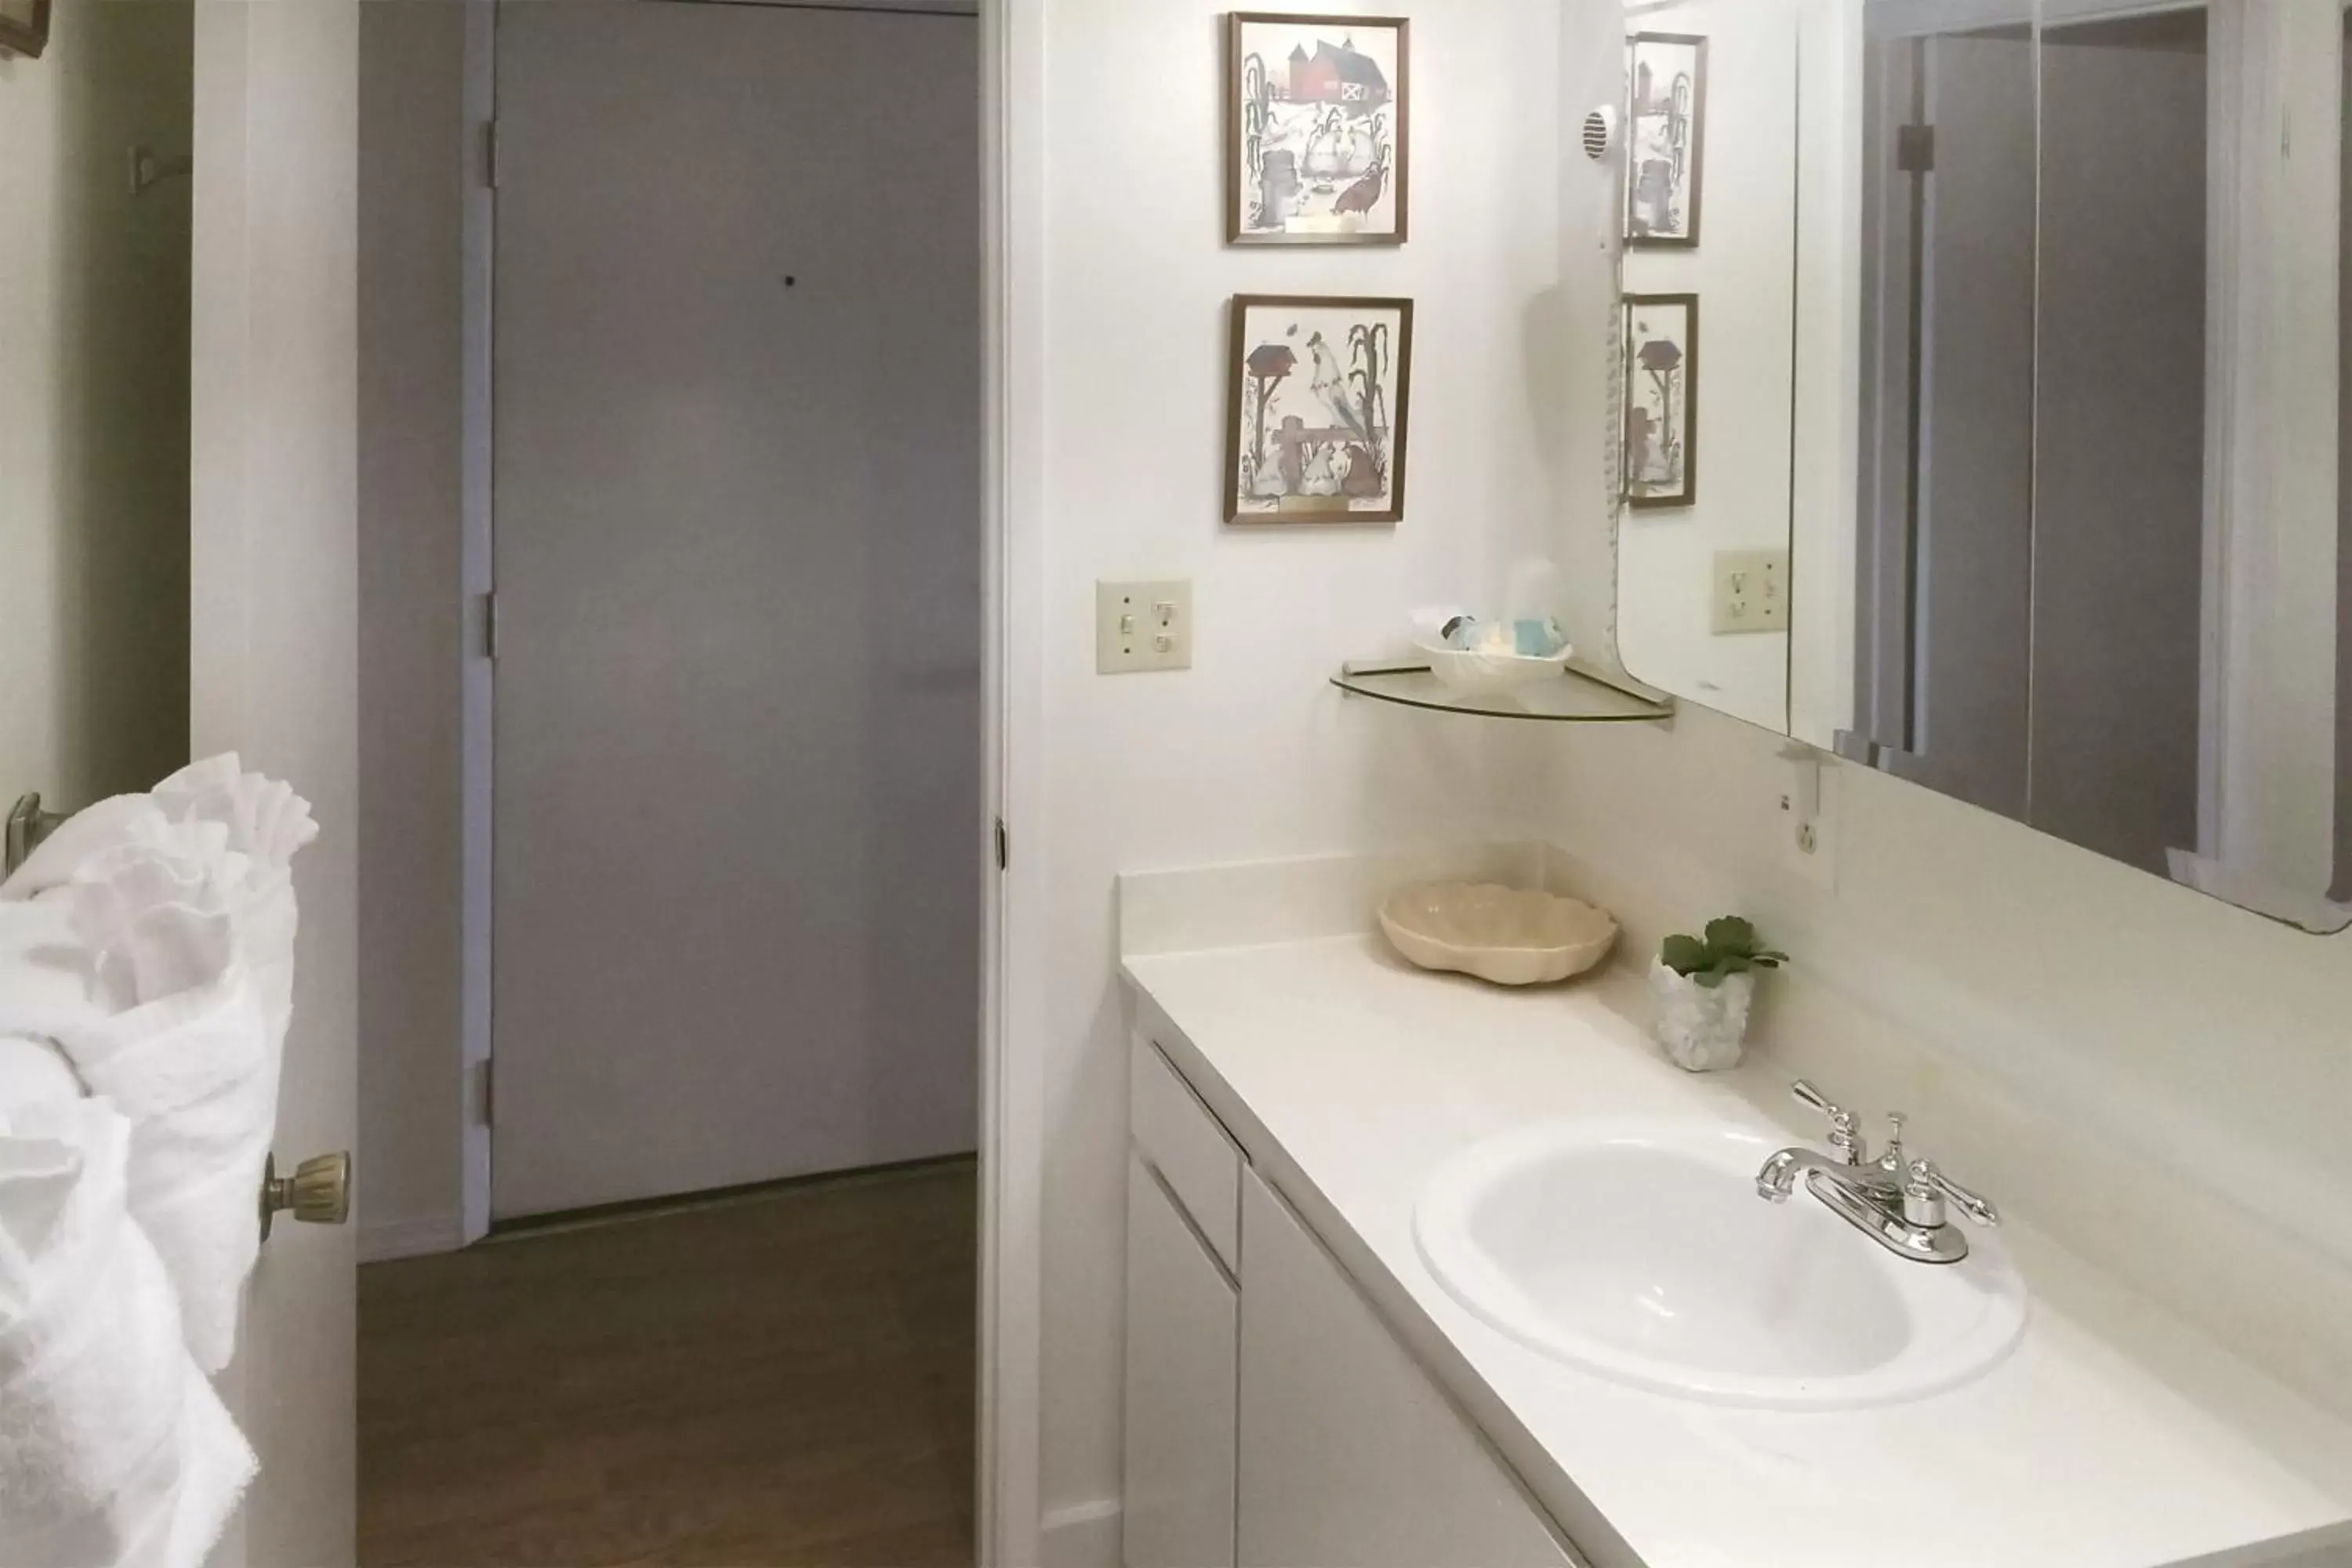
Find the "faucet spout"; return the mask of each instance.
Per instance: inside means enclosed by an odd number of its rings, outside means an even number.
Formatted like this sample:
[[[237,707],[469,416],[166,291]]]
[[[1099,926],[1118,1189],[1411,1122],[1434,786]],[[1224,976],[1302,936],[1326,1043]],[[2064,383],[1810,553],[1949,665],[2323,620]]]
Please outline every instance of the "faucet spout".
[[[1769,1203],[1783,1204],[1791,1196],[1801,1175],[1816,1172],[1833,1184],[1857,1194],[1885,1194],[1898,1185],[1876,1166],[1860,1166],[1827,1157],[1812,1150],[1800,1147],[1780,1150],[1770,1156],[1759,1170],[1755,1182],[1759,1195]]]
[[[1795,1100],[1829,1118],[1832,1131],[1829,1141],[1836,1159],[1800,1145],[1773,1152],[1759,1169],[1754,1184],[1759,1196],[1774,1205],[1786,1205],[1801,1179],[1815,1200],[1891,1251],[1916,1262],[1953,1264],[1968,1256],[1968,1241],[1947,1219],[1948,1205],[1978,1225],[1998,1225],[1999,1216],[1990,1201],[1943,1176],[1928,1160],[1909,1158],[1903,1138],[1906,1117],[1891,1114],[1892,1135],[1884,1154],[1873,1161],[1851,1115],[1807,1082],[1799,1079],[1790,1089]]]

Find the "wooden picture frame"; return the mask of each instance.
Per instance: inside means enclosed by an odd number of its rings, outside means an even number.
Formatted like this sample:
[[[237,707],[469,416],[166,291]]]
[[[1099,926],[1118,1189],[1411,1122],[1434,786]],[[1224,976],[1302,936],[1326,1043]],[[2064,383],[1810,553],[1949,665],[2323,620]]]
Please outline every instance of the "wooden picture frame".
[[[1226,32],[1224,229],[1227,244],[1241,246],[1402,246],[1409,238],[1411,22],[1399,16],[1340,16],[1292,13],[1229,13]]]
[[[1699,296],[1695,293],[1626,294],[1622,300],[1624,388],[1621,444],[1621,486],[1625,504],[1634,510],[1687,507],[1696,504],[1698,453]],[[1661,343],[1671,346],[1671,354],[1654,347]]]
[[[1223,489],[1225,520],[1240,524],[1392,523],[1402,520],[1409,428],[1413,304],[1411,299],[1241,294],[1229,304],[1228,398]]]
[[[37,59],[44,54],[50,37],[52,8],[51,0],[0,0],[0,57],[14,55]]]
[[[1624,186],[1624,244],[1636,248],[1692,248],[1698,246],[1702,211],[1708,38],[1696,34],[1643,33],[1632,34],[1627,40],[1627,159]]]

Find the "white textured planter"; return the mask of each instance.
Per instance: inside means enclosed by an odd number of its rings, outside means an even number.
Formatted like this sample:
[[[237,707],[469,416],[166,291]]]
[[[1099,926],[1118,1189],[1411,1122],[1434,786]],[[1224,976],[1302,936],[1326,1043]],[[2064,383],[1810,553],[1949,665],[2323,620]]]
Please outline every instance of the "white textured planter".
[[[1664,1052],[1675,1064],[1690,1071],[1719,1070],[1734,1067],[1741,1059],[1755,981],[1753,972],[1728,975],[1717,987],[1705,987],[1654,958],[1649,984],[1657,1004],[1653,1031]]]

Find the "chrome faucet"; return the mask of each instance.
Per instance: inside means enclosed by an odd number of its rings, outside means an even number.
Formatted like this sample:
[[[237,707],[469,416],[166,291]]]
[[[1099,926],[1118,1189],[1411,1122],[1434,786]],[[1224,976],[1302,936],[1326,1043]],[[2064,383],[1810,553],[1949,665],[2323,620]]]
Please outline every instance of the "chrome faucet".
[[[1965,1258],[1969,1248],[1966,1236],[1948,1222],[1951,1208],[1979,1226],[1998,1226],[1999,1215],[1991,1202],[1949,1180],[1927,1159],[1912,1159],[1903,1142],[1904,1115],[1890,1115],[1891,1134],[1885,1150],[1874,1161],[1852,1115],[1801,1079],[1791,1086],[1794,1099],[1829,1119],[1833,1159],[1811,1149],[1792,1147],[1771,1154],[1757,1174],[1757,1192],[1769,1203],[1784,1203],[1792,1195],[1801,1173],[1809,1191],[1827,1207],[1895,1253],[1916,1261],[1948,1264]]]

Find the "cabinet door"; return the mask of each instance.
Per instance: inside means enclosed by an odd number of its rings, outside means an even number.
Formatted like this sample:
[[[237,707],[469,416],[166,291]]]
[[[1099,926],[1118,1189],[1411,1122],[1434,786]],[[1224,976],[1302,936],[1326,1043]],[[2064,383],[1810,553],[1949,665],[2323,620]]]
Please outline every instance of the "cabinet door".
[[[1126,1568],[1230,1568],[1234,1564],[1238,1296],[1234,1284],[1185,1221],[1155,1174],[1131,1154],[1128,1207],[1124,1557]]]
[[[1576,1563],[1501,1464],[1405,1350],[1322,1247],[1254,1173],[1244,1173],[1237,1556],[1240,1568],[1428,1568],[1436,1563],[1480,1568],[1557,1568]]]

